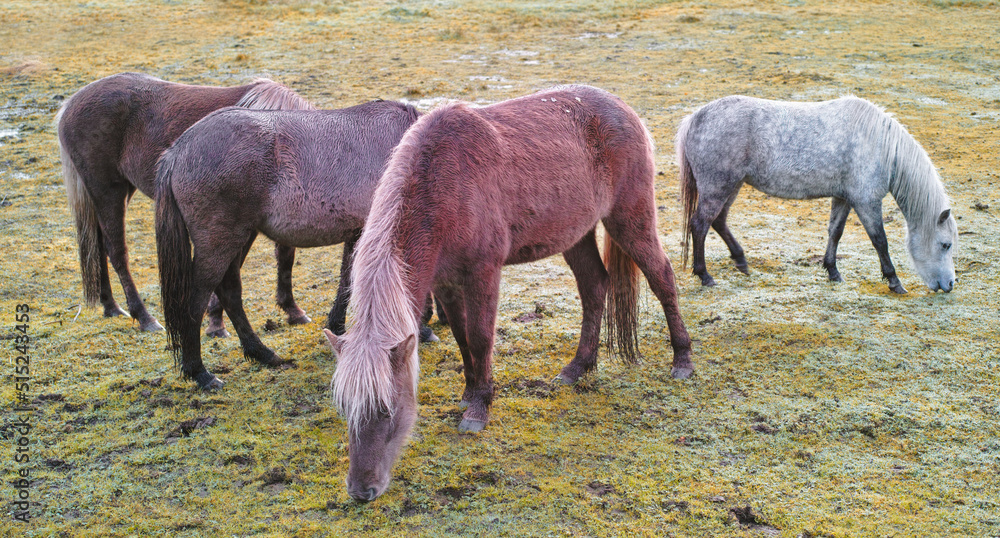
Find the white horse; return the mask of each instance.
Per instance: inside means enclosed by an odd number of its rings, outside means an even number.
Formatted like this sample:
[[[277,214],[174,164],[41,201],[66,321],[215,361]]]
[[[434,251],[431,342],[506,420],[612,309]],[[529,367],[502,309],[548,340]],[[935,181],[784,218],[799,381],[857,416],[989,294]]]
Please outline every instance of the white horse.
[[[743,250],[726,225],[728,211],[744,182],[772,196],[795,199],[832,198],[828,244],[823,263],[831,281],[843,281],[836,267],[836,251],[849,213],[853,207],[879,255],[882,273],[892,292],[905,293],[890,259],[882,218],[882,199],[891,192],[907,222],[907,247],[916,270],[931,291],[951,292],[956,282],[952,253],[957,242],[957,229],[942,182],[926,153],[900,123],[873,103],[853,96],[815,103],[773,101],[743,96],[730,96],[709,103],[681,121],[676,140],[684,218],[684,261],[686,265],[689,239],[693,236],[693,271],[706,287],[716,284],[705,267],[704,243],[710,224],[726,243],[739,271],[748,272]]]

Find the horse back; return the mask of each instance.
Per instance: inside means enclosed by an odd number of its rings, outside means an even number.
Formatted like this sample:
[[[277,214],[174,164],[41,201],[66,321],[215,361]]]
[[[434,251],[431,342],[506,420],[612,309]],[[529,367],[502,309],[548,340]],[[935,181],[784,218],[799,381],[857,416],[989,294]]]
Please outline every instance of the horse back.
[[[393,148],[417,116],[415,109],[396,103],[371,103],[341,110],[313,111],[267,111],[230,107],[211,113],[186,131],[168,152],[175,168],[172,188],[183,206],[213,219],[254,227],[269,237],[290,246],[307,247],[327,245],[343,241],[352,232],[362,227],[371,204],[372,193]]]
[[[504,263],[522,263],[565,251],[606,216],[623,190],[652,189],[652,146],[647,132],[634,112],[611,94],[585,86],[565,86],[485,107],[475,108],[459,104],[435,110],[420,126],[422,147],[411,161],[417,164],[416,180],[411,185],[408,196],[413,207],[427,206],[438,212],[437,233],[452,237],[442,242],[467,256],[499,258]],[[482,243],[482,237],[496,238],[491,244]],[[644,177],[637,177],[635,170],[645,170]]]
[[[222,88],[189,85],[167,82],[151,76],[137,73],[122,73],[101,79],[86,86],[71,97],[65,106],[59,125],[60,142],[77,165],[90,177],[122,176],[147,195],[154,196],[153,182],[156,159],[183,131],[213,110],[236,103],[250,86]]]

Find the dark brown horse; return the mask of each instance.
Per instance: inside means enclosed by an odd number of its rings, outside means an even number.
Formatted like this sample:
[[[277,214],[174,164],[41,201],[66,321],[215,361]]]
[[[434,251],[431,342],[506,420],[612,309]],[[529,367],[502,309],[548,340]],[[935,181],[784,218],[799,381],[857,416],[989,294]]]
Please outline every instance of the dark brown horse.
[[[466,384],[461,404],[467,406],[459,431],[479,431],[487,424],[494,391],[491,366],[501,267],[561,253],[575,275],[584,310],[579,350],[557,379],[571,384],[596,366],[601,320],[607,300],[610,339],[630,364],[638,361],[636,333],[638,269],[642,271],[663,308],[673,349],[673,376],[683,379],[691,374],[690,341],[678,309],[674,275],[658,238],[654,192],[653,143],[637,114],[617,97],[590,86],[566,86],[481,108],[458,103],[439,108],[418,121],[403,138],[379,184],[366,227],[356,248],[353,272],[352,324],[342,338],[326,333],[339,359],[333,380],[334,398],[347,419],[350,450],[348,491],[356,500],[372,500],[388,487],[391,469],[416,419],[418,364],[416,349],[417,320],[429,290],[440,299],[463,357]],[[604,263],[599,252],[594,231],[600,222],[606,230]]]
[[[152,198],[154,194],[155,164],[160,155],[189,127],[214,110],[233,105],[258,109],[313,109],[310,104],[285,86],[263,78],[239,87],[196,86],[166,82],[144,74],[123,73],[101,79],[84,87],[65,102],[56,117],[64,179],[71,209],[75,216],[85,298],[88,305],[103,304],[105,317],[125,314],[113,297],[107,264],[109,258],[120,279],[131,317],[138,321],[142,330],[162,330],[162,326],[148,312],[130,275],[125,237],[125,213],[128,202],[137,189]],[[296,304],[291,291],[291,269],[294,262],[294,248],[277,245],[278,273],[277,302],[287,313],[290,324],[310,322],[309,318]],[[221,308],[213,308],[208,333],[219,336],[227,335],[222,323]]]
[[[274,352],[265,346],[251,328],[242,305],[240,270],[244,259],[259,232],[278,243],[295,247],[312,247],[345,243],[338,295],[328,320],[328,327],[341,332],[349,296],[352,250],[367,217],[375,187],[393,149],[419,114],[413,107],[399,103],[376,101],[341,110],[307,111],[258,111],[233,107],[214,112],[188,129],[160,159],[156,180],[156,234],[164,317],[175,354],[180,346],[182,373],[207,389],[222,387],[222,382],[205,369],[201,359],[199,327],[213,289],[232,322],[247,357],[269,366],[282,364]]]

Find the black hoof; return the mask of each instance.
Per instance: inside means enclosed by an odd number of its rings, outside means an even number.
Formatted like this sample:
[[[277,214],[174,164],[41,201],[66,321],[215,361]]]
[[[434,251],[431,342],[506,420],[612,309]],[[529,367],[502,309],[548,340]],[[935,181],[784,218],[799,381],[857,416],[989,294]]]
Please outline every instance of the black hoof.
[[[426,326],[421,326],[419,333],[419,340],[421,343],[430,342],[439,342],[440,340],[433,332],[430,328]]]
[[[203,372],[195,376],[195,380],[200,388],[203,390],[212,391],[220,389],[223,387],[224,383],[214,375],[207,371],[203,371]]]
[[[701,279],[702,286],[707,287],[713,287],[717,284],[716,283],[713,277],[709,276],[702,276]]]
[[[303,312],[293,315],[289,315],[287,319],[289,325],[299,325],[308,324],[312,322],[311,318]]]
[[[742,273],[745,275],[750,275],[749,271],[748,266],[747,264],[736,264],[736,268]]]

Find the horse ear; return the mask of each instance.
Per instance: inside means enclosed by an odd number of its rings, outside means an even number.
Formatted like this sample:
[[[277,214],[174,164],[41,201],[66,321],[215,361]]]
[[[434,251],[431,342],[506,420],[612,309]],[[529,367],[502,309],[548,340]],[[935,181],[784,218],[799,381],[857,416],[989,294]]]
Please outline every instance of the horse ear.
[[[417,339],[415,334],[411,334],[392,351],[392,361],[395,366],[406,363],[414,351]]]
[[[339,355],[340,352],[343,345],[343,340],[338,338],[334,333],[327,329],[323,329],[323,332],[327,339],[330,346],[335,354]]]
[[[942,225],[948,219],[950,215],[950,207],[949,209],[946,209],[940,214],[937,225]]]

